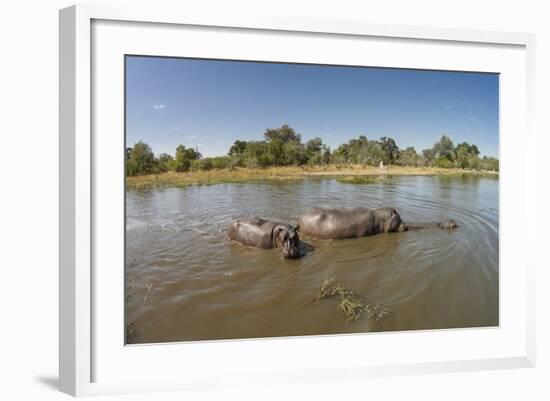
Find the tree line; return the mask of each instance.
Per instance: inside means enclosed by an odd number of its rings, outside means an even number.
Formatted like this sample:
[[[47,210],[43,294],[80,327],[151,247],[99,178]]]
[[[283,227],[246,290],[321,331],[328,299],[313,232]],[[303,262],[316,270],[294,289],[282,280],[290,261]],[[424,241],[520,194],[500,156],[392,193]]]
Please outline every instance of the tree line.
[[[286,124],[281,127],[264,131],[264,140],[254,141],[236,140],[225,156],[213,157],[203,157],[198,150],[180,145],[176,148],[174,156],[164,153],[156,157],[149,145],[141,141],[126,149],[126,175],[130,176],[162,173],[170,171],[181,172],[242,167],[256,168],[261,167],[299,165],[334,165],[357,164],[368,166],[379,166],[381,162],[386,165],[417,167],[423,166],[430,167],[455,168],[499,171],[499,159],[485,156],[481,157],[477,145],[464,142],[455,145],[449,137],[444,135],[430,148],[418,153],[414,147],[400,149],[393,138],[383,137],[376,140],[370,140],[364,135],[340,145],[333,152],[318,136],[303,143],[301,135]]]

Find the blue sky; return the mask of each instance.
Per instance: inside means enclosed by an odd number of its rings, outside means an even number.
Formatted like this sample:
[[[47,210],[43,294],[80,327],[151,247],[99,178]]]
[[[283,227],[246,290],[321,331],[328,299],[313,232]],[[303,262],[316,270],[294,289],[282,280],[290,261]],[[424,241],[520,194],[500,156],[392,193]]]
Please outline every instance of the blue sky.
[[[442,134],[447,134],[457,143],[465,141],[476,144],[483,155],[498,157],[498,74],[374,68],[226,61],[129,56],[126,59],[126,137],[128,147],[141,140],[149,144],[157,155],[161,153],[174,154],[176,146],[197,147],[204,156],[224,155],[236,139],[261,140],[266,129],[288,124],[302,135],[303,142],[318,136],[333,149],[340,144],[362,135],[371,140],[386,136],[393,137],[400,148],[414,146],[418,152],[433,145]]]

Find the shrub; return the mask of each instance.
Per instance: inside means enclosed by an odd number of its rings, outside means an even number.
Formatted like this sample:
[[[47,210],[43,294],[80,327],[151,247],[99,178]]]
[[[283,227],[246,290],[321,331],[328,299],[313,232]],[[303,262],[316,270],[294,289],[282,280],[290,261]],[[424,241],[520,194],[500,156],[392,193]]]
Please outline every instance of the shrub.
[[[447,158],[445,157],[439,157],[435,159],[435,165],[436,167],[445,168],[452,168],[454,163]]]
[[[221,157],[216,157],[209,159],[211,160],[212,168],[219,169],[223,169],[227,168],[230,164],[232,162],[233,158],[228,156],[219,156]]]

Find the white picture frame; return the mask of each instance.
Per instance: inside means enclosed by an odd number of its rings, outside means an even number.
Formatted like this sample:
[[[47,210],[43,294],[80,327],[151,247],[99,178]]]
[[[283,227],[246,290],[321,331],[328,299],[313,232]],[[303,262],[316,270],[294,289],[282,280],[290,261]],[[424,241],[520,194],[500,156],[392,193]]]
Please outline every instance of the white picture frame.
[[[504,55],[485,65],[493,72],[502,72],[498,67],[510,56],[510,78],[501,96],[501,111],[506,113],[501,119],[501,175],[501,198],[507,201],[501,210],[502,232],[511,234],[504,244],[511,244],[515,223],[507,218],[512,207],[521,205],[526,218],[536,214],[535,196],[536,182],[521,163],[535,160],[535,150],[525,149],[519,158],[521,165],[512,171],[504,153],[516,143],[511,128],[523,130],[523,140],[535,142],[532,113],[534,109],[534,35],[528,34],[382,25],[343,21],[296,20],[291,18],[263,18],[231,20],[205,15],[186,15],[182,10],[164,10],[153,7],[139,8],[114,8],[106,6],[79,5],[60,10],[60,345],[60,390],[74,396],[140,391],[158,391],[170,389],[192,389],[236,385],[251,382],[286,382],[347,377],[362,377],[535,366],[534,282],[535,260],[530,248],[535,243],[527,237],[517,243],[524,257],[519,259],[518,272],[505,270],[505,283],[515,290],[502,293],[501,312],[507,314],[511,303],[520,300],[517,310],[511,312],[518,320],[513,324],[509,319],[496,329],[409,333],[404,337],[391,333],[364,335],[207,342],[192,345],[177,345],[192,362],[207,356],[221,355],[226,359],[238,360],[241,354],[261,354],[269,349],[273,357],[285,349],[292,354],[309,353],[312,362],[285,369],[285,360],[273,361],[272,368],[222,366],[216,371],[206,375],[207,367],[188,370],[183,378],[176,375],[139,378],[112,372],[103,379],[98,367],[110,364],[120,371],[118,363],[134,364],[138,360],[168,360],[175,357],[174,348],[164,345],[133,347],[120,353],[126,362],[111,360],[98,354],[110,353],[106,343],[114,341],[124,348],[123,339],[114,340],[106,335],[98,335],[97,325],[109,326],[120,317],[120,310],[107,318],[94,298],[94,291],[104,284],[104,277],[93,270],[103,258],[97,252],[98,219],[104,212],[97,197],[103,190],[97,160],[104,155],[116,165],[116,156],[109,156],[108,142],[95,140],[92,126],[101,124],[93,118],[103,118],[93,102],[94,90],[91,80],[95,69],[102,69],[95,57],[105,46],[105,35],[112,35],[114,57],[118,57],[116,32],[133,29],[136,34],[145,27],[157,26],[145,46],[155,46],[155,41],[180,28],[190,27],[213,31],[214,35],[227,35],[231,32],[264,35],[264,39],[274,45],[281,40],[278,35],[347,40],[371,39],[433,45],[443,50],[447,44],[457,52],[477,49],[482,53],[488,48],[501,49]],[[487,351],[475,350],[463,358],[457,356],[462,348],[458,346],[455,356],[442,355],[440,359],[421,360],[413,353],[400,359],[381,356],[367,363],[349,356],[336,363],[330,351],[347,343],[366,348],[368,342],[401,341],[405,339],[413,344],[449,343],[456,335],[458,343],[496,343],[495,348]],[[415,68],[445,69],[445,63],[435,64],[427,60],[416,60]],[[105,22],[106,29],[97,34],[104,36],[93,42],[94,24]],[[316,360],[313,353],[320,346],[329,350],[327,359]],[[117,96],[109,107],[116,113],[124,113]],[[116,295],[106,295],[108,301],[118,305]],[[514,191],[510,186],[522,184],[522,191]],[[468,69],[467,65],[457,64],[454,69]],[[137,24],[116,27],[116,22]],[[170,55],[165,47],[158,54]],[[509,329],[511,335],[498,337]],[[518,99],[510,99],[516,92]]]

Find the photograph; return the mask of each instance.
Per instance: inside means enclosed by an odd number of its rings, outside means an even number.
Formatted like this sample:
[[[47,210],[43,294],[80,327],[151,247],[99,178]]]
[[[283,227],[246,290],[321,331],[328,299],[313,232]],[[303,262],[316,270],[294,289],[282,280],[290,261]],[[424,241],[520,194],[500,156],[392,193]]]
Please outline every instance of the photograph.
[[[263,61],[168,57],[126,54],[124,61],[124,148],[120,149],[125,171],[125,230],[124,303],[125,345],[176,342],[354,334],[362,333],[499,327],[499,73],[411,69],[374,66],[312,64]]]

